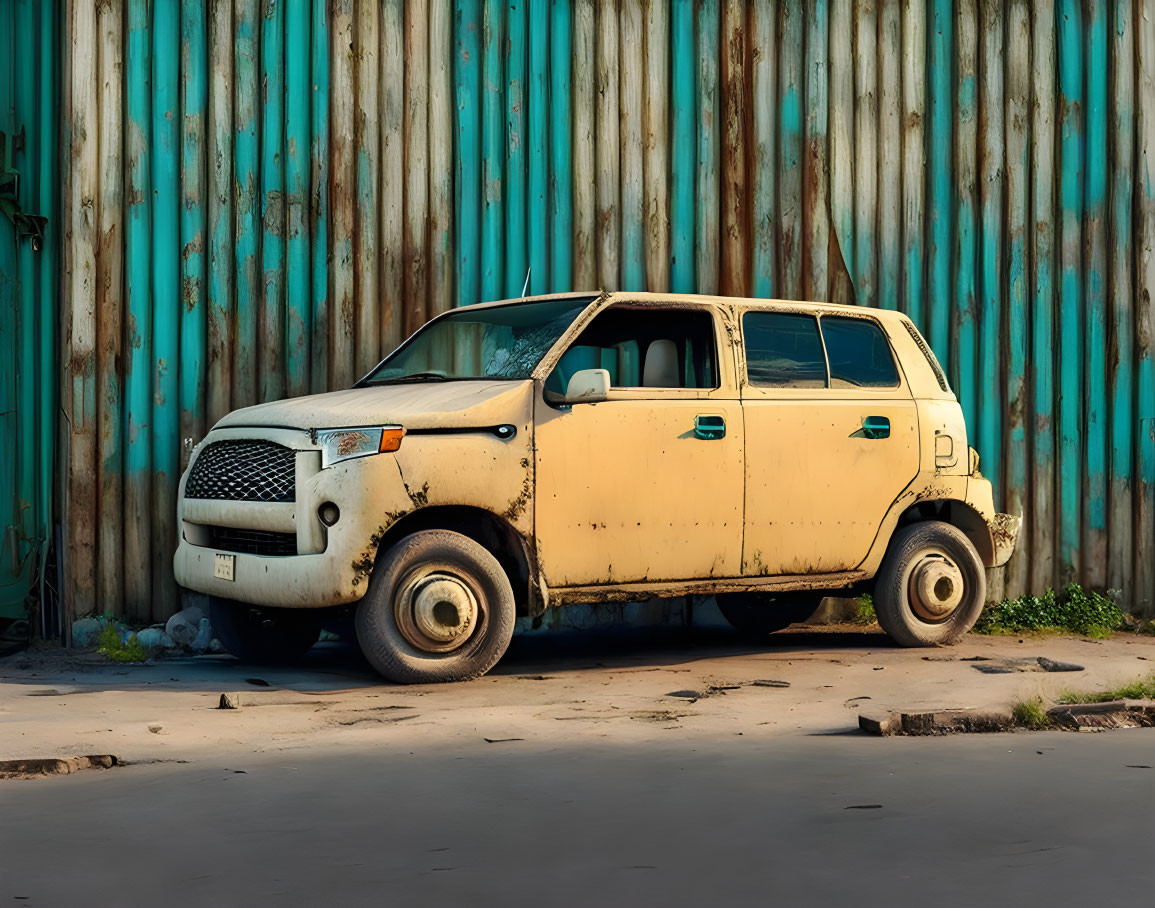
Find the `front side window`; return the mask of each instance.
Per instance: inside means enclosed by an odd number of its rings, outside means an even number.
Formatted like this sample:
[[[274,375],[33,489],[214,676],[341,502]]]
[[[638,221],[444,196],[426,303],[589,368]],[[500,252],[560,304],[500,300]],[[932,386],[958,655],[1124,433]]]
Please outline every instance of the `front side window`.
[[[364,385],[480,378],[507,380],[527,379],[544,356],[593,298],[567,298],[541,302],[519,303],[490,308],[463,307],[429,323],[386,359],[363,381]]]
[[[822,316],[821,326],[830,368],[830,387],[835,388],[894,388],[900,384],[898,372],[888,343],[880,327],[867,319],[832,316]]]
[[[704,310],[665,310],[650,308],[613,307],[598,314],[561,358],[546,382],[546,390],[563,394],[574,372],[600,367],[609,371],[611,388],[667,388],[712,389],[718,386],[717,354],[712,314]]]
[[[826,384],[826,366],[816,318],[806,315],[782,312],[746,312],[742,320],[748,381],[752,386],[775,388],[824,388]]]

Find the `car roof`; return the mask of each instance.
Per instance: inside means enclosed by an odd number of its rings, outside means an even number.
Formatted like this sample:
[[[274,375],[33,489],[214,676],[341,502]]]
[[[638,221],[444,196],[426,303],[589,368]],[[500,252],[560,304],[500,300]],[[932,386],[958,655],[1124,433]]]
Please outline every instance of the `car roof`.
[[[903,319],[898,311],[848,304],[781,299],[750,298],[697,294],[627,291],[604,291],[570,292],[539,295],[474,304],[469,308],[490,308],[509,305],[566,300],[593,302],[604,298],[606,304],[622,303],[650,306],[673,305],[690,303],[723,306],[739,305],[751,308],[806,310],[820,312],[869,314],[884,320]]]

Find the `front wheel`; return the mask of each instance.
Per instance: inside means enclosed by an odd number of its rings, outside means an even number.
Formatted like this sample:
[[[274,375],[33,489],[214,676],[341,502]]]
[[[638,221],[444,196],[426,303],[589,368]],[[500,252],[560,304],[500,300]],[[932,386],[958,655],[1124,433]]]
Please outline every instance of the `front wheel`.
[[[984,566],[971,541],[954,526],[938,521],[927,521],[908,526],[895,533],[876,579],[874,597],[875,614],[882,629],[901,645],[911,647],[955,644],[971,629],[983,609],[986,592]]]
[[[319,616],[314,609],[292,609],[255,606],[210,595],[210,622],[214,633],[226,650],[241,661],[260,664],[271,664],[296,662],[316,643],[321,629]]]
[[[366,658],[385,679],[400,683],[419,683],[461,681],[480,677],[496,664],[510,644],[516,617],[515,601],[509,579],[494,555],[474,540],[456,532],[428,529],[403,538],[381,557],[366,594],[357,609],[355,619],[358,642]]]
[[[763,638],[792,624],[804,621],[811,617],[820,604],[824,594],[810,591],[797,591],[777,594],[751,592],[719,594],[715,597],[721,612],[726,621],[743,635],[755,639]]]

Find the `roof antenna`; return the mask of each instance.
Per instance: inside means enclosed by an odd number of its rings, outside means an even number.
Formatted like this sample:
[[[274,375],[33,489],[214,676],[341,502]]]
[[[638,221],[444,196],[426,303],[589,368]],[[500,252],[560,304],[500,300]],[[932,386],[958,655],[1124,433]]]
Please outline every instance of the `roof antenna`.
[[[530,276],[532,268],[531,265],[527,270],[527,272],[521,296],[524,299],[527,293],[528,288],[530,280]]]

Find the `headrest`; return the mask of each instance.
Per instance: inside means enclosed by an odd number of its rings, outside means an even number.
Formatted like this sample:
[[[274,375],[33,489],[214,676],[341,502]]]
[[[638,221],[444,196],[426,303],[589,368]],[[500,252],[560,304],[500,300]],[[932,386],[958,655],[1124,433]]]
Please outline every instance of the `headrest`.
[[[651,342],[646,351],[643,372],[643,387],[662,387],[666,388],[681,387],[678,364],[677,347],[674,341],[667,339],[659,339]]]

